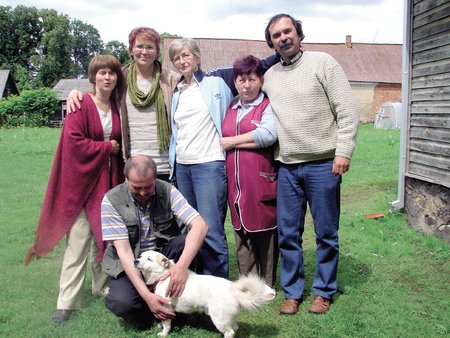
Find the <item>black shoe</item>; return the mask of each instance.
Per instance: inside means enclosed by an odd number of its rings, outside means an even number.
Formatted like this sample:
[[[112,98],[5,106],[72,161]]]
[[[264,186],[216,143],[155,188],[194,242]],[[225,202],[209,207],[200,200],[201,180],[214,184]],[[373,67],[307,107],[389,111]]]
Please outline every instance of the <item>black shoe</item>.
[[[57,309],[53,317],[52,318],[52,322],[57,325],[63,324],[64,322],[68,321],[73,312],[73,310],[67,309]]]

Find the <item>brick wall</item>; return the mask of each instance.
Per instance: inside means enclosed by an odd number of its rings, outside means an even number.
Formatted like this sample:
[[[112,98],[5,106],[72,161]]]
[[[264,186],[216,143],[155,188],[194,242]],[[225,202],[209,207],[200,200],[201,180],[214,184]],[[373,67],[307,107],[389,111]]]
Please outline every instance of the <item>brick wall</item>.
[[[372,107],[372,122],[374,119],[376,114],[384,103],[389,102],[401,102],[401,84],[378,84],[375,88],[374,93],[374,97]]]

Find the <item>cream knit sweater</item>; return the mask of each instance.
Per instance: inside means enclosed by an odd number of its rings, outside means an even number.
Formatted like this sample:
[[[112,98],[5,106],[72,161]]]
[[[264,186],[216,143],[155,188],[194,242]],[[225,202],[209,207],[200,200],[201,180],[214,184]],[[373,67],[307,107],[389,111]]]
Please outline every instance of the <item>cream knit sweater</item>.
[[[267,93],[276,116],[279,143],[275,153],[275,159],[287,164],[296,163],[332,158],[336,155],[351,159],[355,146],[357,132],[359,124],[359,116],[349,83],[341,67],[330,55],[320,52],[304,52],[300,59],[291,66],[283,66],[279,63],[275,65],[265,73],[263,90]]]

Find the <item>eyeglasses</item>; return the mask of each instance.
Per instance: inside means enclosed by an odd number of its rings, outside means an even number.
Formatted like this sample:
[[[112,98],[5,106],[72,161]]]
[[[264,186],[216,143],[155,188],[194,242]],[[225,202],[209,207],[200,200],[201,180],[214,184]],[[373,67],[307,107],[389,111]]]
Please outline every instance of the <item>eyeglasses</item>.
[[[146,51],[151,51],[155,49],[154,46],[150,45],[137,45],[133,48],[139,53],[143,52],[144,49],[148,50]]]
[[[193,58],[195,56],[191,53],[186,53],[186,52],[180,55],[180,54],[175,55],[175,56],[172,62],[175,64],[177,64],[185,60],[189,60]]]

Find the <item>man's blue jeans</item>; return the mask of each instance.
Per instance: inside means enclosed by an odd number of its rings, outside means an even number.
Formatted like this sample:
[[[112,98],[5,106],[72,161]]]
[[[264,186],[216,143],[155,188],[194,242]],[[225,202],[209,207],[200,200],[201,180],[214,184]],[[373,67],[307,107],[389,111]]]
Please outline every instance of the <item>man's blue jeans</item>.
[[[305,278],[302,247],[305,216],[308,204],[312,215],[316,237],[316,269],[312,287],[312,291],[314,295],[331,299],[336,292],[337,286],[336,282],[339,253],[338,233],[340,209],[340,190],[341,176],[332,174],[332,159],[328,160],[316,161],[297,164],[281,164],[278,175],[277,200],[277,215],[279,238],[279,245],[281,257],[280,262],[280,279],[282,288],[286,298],[295,299],[300,299],[304,290]]]
[[[224,227],[224,223],[227,209],[227,187],[225,167],[224,161],[214,161],[205,163],[189,165],[176,164],[176,177],[178,189],[187,200],[190,205],[197,210],[207,223],[208,227],[208,232],[204,244],[199,253],[197,261],[197,272],[203,274],[212,275],[225,278],[228,278],[229,267],[228,260],[228,249]]]

